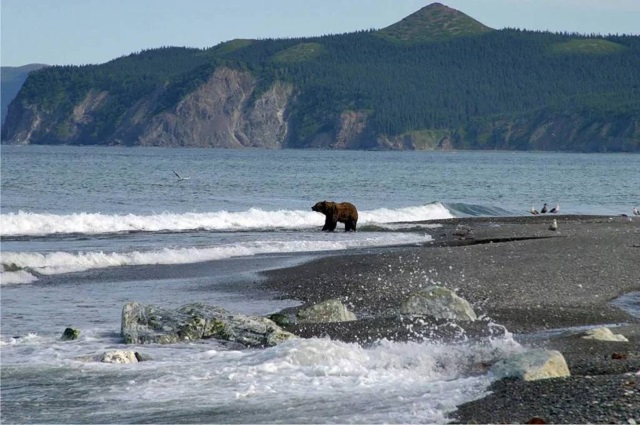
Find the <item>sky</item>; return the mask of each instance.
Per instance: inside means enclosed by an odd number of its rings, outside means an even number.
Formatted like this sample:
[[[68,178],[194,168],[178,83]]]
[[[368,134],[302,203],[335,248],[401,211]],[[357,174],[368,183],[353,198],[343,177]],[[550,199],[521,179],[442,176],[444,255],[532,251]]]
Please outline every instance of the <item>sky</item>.
[[[18,66],[34,63],[53,65],[73,65],[98,64],[142,50],[168,46],[207,48],[235,38],[263,39],[272,38],[307,37],[383,28],[397,22],[435,0],[0,0],[1,23],[0,28],[1,47],[0,60],[1,66]],[[586,34],[640,34],[640,0],[438,0],[442,4],[458,10],[495,29],[514,28],[559,32],[564,31]]]

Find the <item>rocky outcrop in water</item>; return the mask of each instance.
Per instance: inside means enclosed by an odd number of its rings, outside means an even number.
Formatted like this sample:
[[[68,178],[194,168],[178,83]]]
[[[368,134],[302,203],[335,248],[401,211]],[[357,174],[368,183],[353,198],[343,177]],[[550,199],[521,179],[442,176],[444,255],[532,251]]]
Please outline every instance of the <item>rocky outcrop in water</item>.
[[[271,320],[263,317],[234,314],[222,308],[199,303],[187,304],[175,310],[167,309],[149,305],[143,305],[137,302],[130,302],[123,306],[121,328],[121,334],[126,344],[142,344],[153,343],[168,344],[183,341],[194,341],[212,338],[237,343],[247,347],[263,347],[274,346],[296,336],[282,329]]]
[[[80,334],[80,330],[73,328],[66,328],[63,333],[61,337],[61,339],[65,341],[77,340]]]

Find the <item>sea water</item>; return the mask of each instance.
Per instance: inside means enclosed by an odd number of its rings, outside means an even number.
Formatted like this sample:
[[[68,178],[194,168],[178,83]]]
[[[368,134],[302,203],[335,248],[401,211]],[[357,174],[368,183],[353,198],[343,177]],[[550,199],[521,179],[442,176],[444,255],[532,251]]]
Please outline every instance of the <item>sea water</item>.
[[[259,289],[260,271],[299,264],[329,252],[376,249],[388,245],[425,243],[437,229],[429,220],[465,216],[507,216],[528,214],[531,206],[560,205],[561,213],[627,215],[640,200],[640,155],[479,152],[366,152],[2,146],[1,157],[1,378],[0,382],[2,422],[35,423],[174,422],[231,423],[250,422],[319,423],[444,422],[456,405],[483,396],[492,377],[469,373],[473,365],[523,349],[508,335],[485,341],[402,343],[381,340],[365,347],[321,338],[288,341],[276,347],[257,350],[237,350],[215,341],[165,345],[123,346],[119,336],[121,308],[128,300],[174,308],[190,302],[208,302],[239,313],[265,315],[298,303]],[[324,199],[354,202],[360,213],[357,233],[320,233],[325,218],[309,208]],[[82,362],[76,359],[115,349],[129,349],[150,355],[151,361],[125,365]],[[59,340],[68,325],[81,329],[80,338],[72,343]]]

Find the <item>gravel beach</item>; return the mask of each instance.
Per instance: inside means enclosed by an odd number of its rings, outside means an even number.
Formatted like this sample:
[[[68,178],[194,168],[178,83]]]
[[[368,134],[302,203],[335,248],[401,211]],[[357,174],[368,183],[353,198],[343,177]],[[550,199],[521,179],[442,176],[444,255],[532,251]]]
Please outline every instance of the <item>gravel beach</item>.
[[[627,423],[640,420],[640,318],[612,304],[613,300],[624,294],[640,291],[640,219],[627,217],[547,215],[543,216],[496,218],[467,218],[432,221],[408,230],[431,234],[434,240],[423,245],[374,249],[329,255],[298,266],[266,272],[265,287],[308,305],[338,297],[355,313],[359,320],[334,324],[296,325],[291,330],[303,336],[328,336],[335,339],[364,343],[378,339],[455,338],[440,322],[407,324],[393,316],[401,302],[412,292],[433,284],[445,286],[470,302],[482,320],[464,325],[466,336],[482,336],[496,330],[486,323],[502,324],[524,346],[554,348],[564,354],[572,377],[526,382],[506,378],[495,382],[488,397],[460,406],[451,416],[451,421],[465,423],[524,423],[536,417],[547,423]],[[586,340],[579,337],[574,327],[604,325],[628,338],[629,342],[607,342]],[[558,230],[548,229],[555,218]]]

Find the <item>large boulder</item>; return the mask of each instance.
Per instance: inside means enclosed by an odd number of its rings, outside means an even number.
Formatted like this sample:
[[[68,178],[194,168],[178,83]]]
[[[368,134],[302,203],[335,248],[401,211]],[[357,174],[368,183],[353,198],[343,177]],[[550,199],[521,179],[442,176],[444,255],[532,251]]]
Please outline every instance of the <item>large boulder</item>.
[[[187,304],[175,310],[165,309],[150,305],[143,305],[137,302],[129,302],[123,308],[122,314],[121,333],[125,343],[132,344],[158,343],[163,344],[212,338],[239,343],[247,347],[258,347],[273,346],[296,336],[282,329],[272,321],[263,317],[234,314],[220,307],[207,305],[199,303]]]
[[[400,311],[400,315],[417,316],[430,316],[439,319],[448,319],[458,321],[476,321],[477,317],[470,303],[456,294],[451,290],[447,288],[438,286],[431,286],[410,295],[408,299],[401,304]]]
[[[347,309],[338,299],[330,299],[323,302],[316,304],[305,309],[302,309],[297,312],[297,323],[321,323],[342,322],[353,321],[357,320],[355,314]]]
[[[570,372],[563,356],[560,352],[554,350],[534,349],[516,355],[496,362],[491,368],[491,373],[498,379],[509,377],[519,378],[526,381],[570,376]]]

